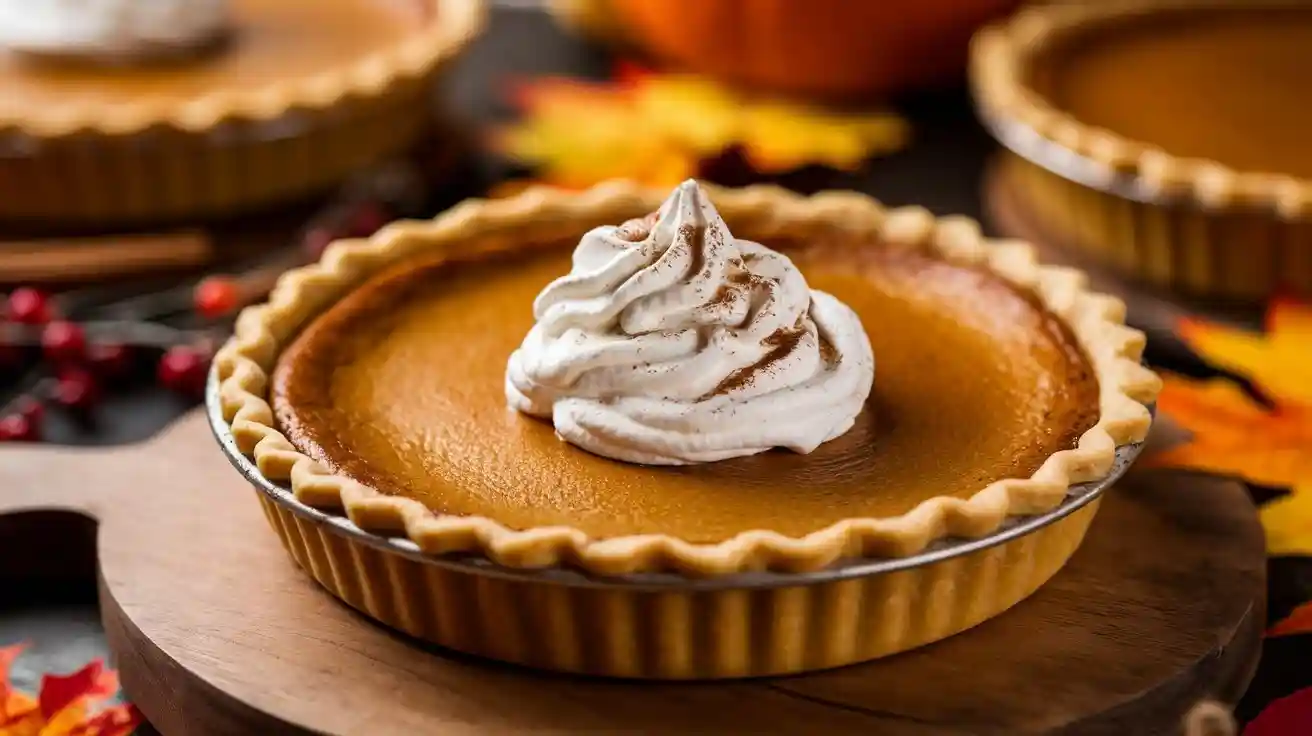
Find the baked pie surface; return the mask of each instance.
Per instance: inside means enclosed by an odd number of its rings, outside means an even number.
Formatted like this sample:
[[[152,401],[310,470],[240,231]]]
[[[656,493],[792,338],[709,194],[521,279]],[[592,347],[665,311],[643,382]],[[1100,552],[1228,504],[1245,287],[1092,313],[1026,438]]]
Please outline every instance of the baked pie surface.
[[[499,366],[534,322],[529,305],[542,287],[569,268],[569,241],[526,255],[472,263],[406,264],[374,279],[315,321],[283,355],[273,375],[272,397],[279,428],[301,449],[333,470],[387,493],[416,499],[438,513],[488,516],[513,529],[569,525],[593,537],[664,533],[697,543],[723,541],[741,532],[764,529],[799,537],[848,518],[897,516],[934,496],[967,497],[994,480],[1030,476],[1054,452],[1072,448],[1097,417],[1098,385],[1090,366],[1066,328],[996,276],[910,252],[892,254],[877,244],[835,243],[796,247],[765,243],[792,256],[813,288],[830,293],[856,310],[867,327],[877,359],[875,390],[853,429],[804,456],[780,449],[751,457],[674,468],[634,465],[599,457],[557,439],[550,424],[507,409]]]
[[[1061,502],[1069,486],[1109,473],[1116,446],[1143,439],[1158,379],[1139,365],[1142,335],[1123,326],[1123,304],[1085,291],[1080,273],[1037,266],[1029,247],[1016,243],[986,244],[974,223],[958,218],[937,221],[919,209],[887,211],[859,194],[827,194],[806,198],[770,188],[710,191],[736,236],[756,240],[790,255],[814,288],[832,293],[860,314],[876,354],[875,389],[855,428],[807,455],[778,452],[678,469],[636,466],[596,457],[556,439],[549,424],[508,410],[503,391],[503,362],[531,324],[532,295],[567,267],[569,247],[587,228],[642,215],[660,202],[659,193],[613,184],[579,195],[534,191],[513,200],[466,204],[433,222],[393,225],[370,241],[338,243],[320,264],[288,275],[266,306],[247,311],[217,362],[222,406],[241,450],[253,455],[266,478],[288,481],[300,500],[316,507],[342,507],[364,530],[405,534],[428,552],[474,551],[513,566],[574,565],[600,574],[666,568],[711,575],[748,569],[814,570],[847,555],[910,555],[943,535],[978,536],[994,531],[1009,515],[1042,512]]]

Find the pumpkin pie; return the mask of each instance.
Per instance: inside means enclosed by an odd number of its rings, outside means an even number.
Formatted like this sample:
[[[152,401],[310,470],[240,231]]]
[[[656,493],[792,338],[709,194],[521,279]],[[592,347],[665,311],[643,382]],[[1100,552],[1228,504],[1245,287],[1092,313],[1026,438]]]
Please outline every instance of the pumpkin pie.
[[[103,0],[73,5],[47,0],[21,2],[0,3],[4,26],[0,33],[0,134],[7,155],[0,169],[0,218],[33,223],[58,222],[63,227],[225,216],[311,194],[333,185],[361,167],[398,152],[417,139],[430,117],[429,92],[437,71],[479,30],[483,14],[482,0],[208,0],[204,2]]]
[[[1144,439],[1158,380],[1139,363],[1144,338],[1123,324],[1123,304],[1085,290],[1080,272],[1041,266],[1021,242],[986,242],[969,219],[933,217],[919,207],[888,211],[861,194],[829,193],[806,198],[773,188],[703,189],[726,228],[701,230],[651,214],[665,194],[612,183],[578,195],[535,189],[512,199],[465,203],[430,223],[394,223],[372,239],[335,243],[320,263],[288,274],[266,304],[246,310],[216,361],[214,407],[264,479],[288,486],[298,505],[342,513],[363,533],[404,540],[428,560],[482,558],[502,570],[580,570],[587,580],[673,574],[675,587],[631,593],[513,581],[514,573],[472,577],[341,537],[264,495],[271,522],[295,558],[338,595],[387,623],[454,648],[557,669],[661,677],[721,676],[796,671],[879,656],[959,631],[1016,603],[1054,573],[1078,545],[1094,509],[975,557],[839,588],[797,585],[727,597],[694,584],[764,571],[786,580],[860,557],[906,557],[954,538],[984,538],[1018,516],[1044,513],[1063,502],[1071,486],[1107,476],[1117,448]],[[863,642],[793,642],[796,631],[762,634],[759,605],[788,606],[802,626],[877,627]],[[763,346],[735,363],[703,362],[671,383],[645,375],[710,352],[726,334],[701,327],[726,324]],[[513,606],[526,629],[567,644],[561,653],[484,632],[488,606]],[[461,585],[506,586],[481,603],[462,604],[442,595]],[[624,315],[588,289],[642,291]],[[731,648],[670,663],[655,648]],[[606,270],[648,247],[655,250],[640,273]],[[570,649],[582,623],[598,627],[600,642]],[[696,288],[696,277],[724,267],[713,293]],[[657,273],[685,245],[694,251],[669,274]],[[764,341],[748,326],[780,315]],[[637,365],[618,357],[629,348],[649,350]],[[609,324],[603,337],[586,341],[587,324]],[[589,430],[582,441],[566,427],[565,417]],[[756,628],[741,651],[728,639]],[[801,293],[802,312],[778,306]],[[534,355],[542,329],[555,341]],[[686,344],[677,323],[698,325]],[[739,244],[725,262],[718,254],[726,242]]]
[[[1306,100],[1306,50],[1312,39],[1312,6],[1279,0],[1154,0],[1150,2],[1057,4],[1025,10],[1009,23],[982,31],[974,42],[972,76],[982,117],[1012,154],[1004,165],[1015,192],[1039,227],[1118,272],[1189,295],[1251,303],[1283,290],[1312,295],[1312,158],[1304,133],[1312,124],[1312,105]]]

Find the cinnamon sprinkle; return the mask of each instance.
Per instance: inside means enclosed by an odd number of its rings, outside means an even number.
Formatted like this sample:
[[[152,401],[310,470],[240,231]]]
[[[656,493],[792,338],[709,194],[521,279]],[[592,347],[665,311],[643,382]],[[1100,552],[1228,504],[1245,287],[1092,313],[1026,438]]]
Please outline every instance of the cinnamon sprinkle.
[[[709,269],[709,260],[704,249],[715,245],[706,243],[706,228],[699,228],[689,224],[684,224],[679,227],[678,234],[680,242],[686,242],[690,250],[691,263],[688,270],[688,277],[692,277],[704,268]]]
[[[734,301],[737,297],[738,290],[730,283],[724,283],[719,286],[716,292],[711,299],[701,308],[708,311],[725,306]]]
[[[649,236],[658,219],[659,213],[653,212],[642,217],[630,219],[619,226],[615,233],[617,237],[628,242],[640,242]]]
[[[772,366],[779,362],[796,349],[805,332],[801,330],[781,328],[771,335],[762,340],[762,344],[773,348],[755,364],[734,371],[701,400],[749,386],[754,382],[759,374],[770,372]]]
[[[819,352],[822,359],[826,364],[831,365],[837,363],[840,358],[840,354],[830,341],[825,339],[823,335],[819,335]]]
[[[731,304],[741,299],[749,299],[749,295],[752,286],[760,286],[763,280],[747,271],[737,259],[730,263],[729,273],[725,277],[725,282],[720,285],[711,299],[699,308],[704,312],[714,312]]]

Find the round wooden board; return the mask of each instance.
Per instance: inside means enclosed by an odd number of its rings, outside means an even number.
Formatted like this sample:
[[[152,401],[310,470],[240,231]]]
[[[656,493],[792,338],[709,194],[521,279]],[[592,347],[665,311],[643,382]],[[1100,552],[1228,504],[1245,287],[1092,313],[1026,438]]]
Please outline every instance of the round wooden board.
[[[86,515],[100,520],[98,550],[103,619],[127,694],[163,734],[481,734],[613,732],[674,733],[854,733],[867,734],[1176,733],[1183,713],[1201,698],[1238,699],[1256,666],[1264,617],[1265,563],[1262,533],[1245,490],[1232,482],[1156,472],[1134,473],[1109,494],[1085,544],[1066,568],[1030,599],[999,618],[938,644],[885,660],[806,676],[738,682],[669,684],[592,680],[519,669],[426,647],[375,625],[324,593],[289,560],[267,527],[255,499],[222,457],[197,411],[145,445],[94,451],[38,447],[0,449],[0,527],[27,529],[47,540],[58,525],[86,534]],[[68,514],[22,513],[37,509],[74,511]]]

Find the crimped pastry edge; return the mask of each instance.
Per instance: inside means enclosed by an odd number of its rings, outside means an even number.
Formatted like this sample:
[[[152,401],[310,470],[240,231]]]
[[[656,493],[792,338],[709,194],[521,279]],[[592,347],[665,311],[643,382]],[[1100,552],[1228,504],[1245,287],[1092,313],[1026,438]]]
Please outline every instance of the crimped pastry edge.
[[[970,76],[976,101],[984,117],[1004,126],[1021,126],[1016,138],[1024,138],[1025,155],[1041,165],[1072,153],[1104,169],[1110,177],[1127,178],[1148,198],[1185,199],[1204,209],[1253,208],[1268,209],[1287,221],[1312,217],[1312,180],[1274,172],[1242,171],[1212,159],[1177,157],[1153,144],[1084,123],[1053,105],[1043,94],[1026,83],[1030,69],[1043,63],[1051,44],[1073,33],[1105,32],[1109,27],[1137,22],[1164,13],[1212,12],[1259,8],[1310,8],[1300,0],[1106,0],[1092,3],[1054,3],[1025,8],[1010,19],[979,31],[972,41]],[[1039,141],[1048,146],[1046,153],[1033,145]]]
[[[363,100],[384,98],[398,81],[422,78],[457,53],[482,30],[487,15],[486,0],[422,0],[435,6],[438,19],[422,32],[411,35],[393,47],[339,67],[328,69],[309,77],[277,81],[250,89],[206,93],[183,103],[147,98],[123,104],[108,105],[91,103],[0,115],[0,132],[16,132],[32,138],[47,140],[77,135],[126,136],[160,128],[192,133],[205,132],[230,122],[270,122],[292,112],[320,112],[329,110],[345,99]]]
[[[851,192],[828,192],[806,197],[769,185],[730,190],[707,186],[720,213],[760,239],[765,234],[826,226],[879,236],[891,247],[922,247],[946,260],[985,267],[1029,291],[1069,326],[1090,360],[1100,385],[1100,420],[1080,437],[1076,448],[1055,453],[1028,479],[1000,480],[967,498],[934,497],[898,517],[846,519],[800,538],[765,530],[746,531],[717,544],[695,544],[668,535],[634,535],[594,540],[580,529],[558,526],[513,530],[490,518],[438,515],[416,500],[387,496],[350,478],[336,475],[295,448],[277,428],[268,399],[269,378],[281,350],[311,319],[383,268],[419,253],[514,249],[517,236],[565,234],[605,221],[618,222],[655,209],[668,193],[614,181],[577,194],[539,187],[505,200],[469,200],[430,221],[394,222],[369,239],[338,241],[316,263],[283,275],[266,303],[241,312],[233,336],[216,355],[219,407],[240,451],[254,459],[259,472],[272,482],[289,484],[298,501],[318,509],[341,510],[365,532],[407,537],[428,554],[476,553],[504,566],[527,568],[567,566],[602,575],[660,571],[709,576],[759,570],[799,572],[821,569],[844,557],[908,557],[943,537],[977,538],[996,531],[1009,516],[1042,513],[1059,505],[1071,485],[1106,477],[1112,466],[1117,446],[1143,441],[1152,422],[1148,407],[1161,387],[1160,378],[1140,364],[1145,335],[1124,325],[1125,306],[1118,298],[1089,292],[1082,271],[1038,264],[1032,247],[1020,241],[986,241],[975,221],[961,216],[936,219],[922,207],[887,209],[869,197]]]

